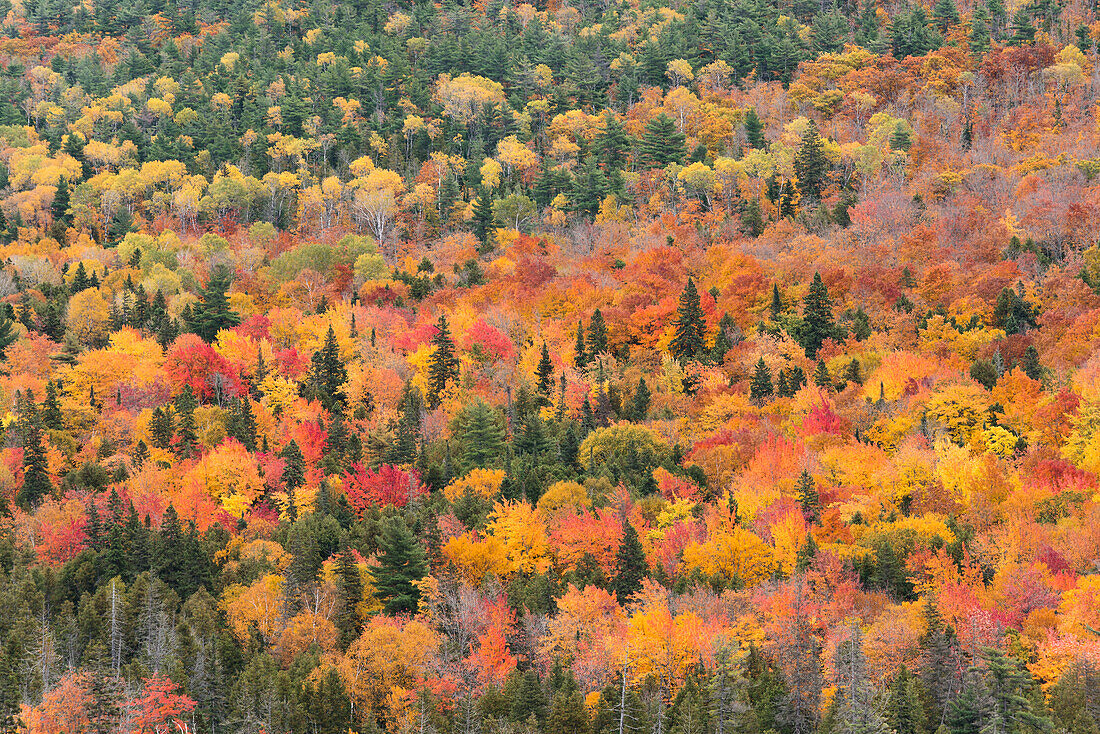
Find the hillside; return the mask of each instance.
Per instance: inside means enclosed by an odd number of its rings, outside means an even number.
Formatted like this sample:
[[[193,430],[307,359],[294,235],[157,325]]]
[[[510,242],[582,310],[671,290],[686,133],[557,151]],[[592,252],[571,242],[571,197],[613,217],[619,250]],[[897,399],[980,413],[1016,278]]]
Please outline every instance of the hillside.
[[[1100,22],[1095,5],[1077,0],[816,3],[805,0],[550,0],[549,4],[386,2],[0,0],[0,680],[0,733],[485,734],[1100,734]]]

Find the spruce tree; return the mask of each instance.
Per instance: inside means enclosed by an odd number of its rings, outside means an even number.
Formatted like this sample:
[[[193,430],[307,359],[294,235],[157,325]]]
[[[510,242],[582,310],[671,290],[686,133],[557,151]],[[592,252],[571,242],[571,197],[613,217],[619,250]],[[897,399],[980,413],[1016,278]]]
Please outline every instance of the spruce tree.
[[[334,330],[330,323],[323,347],[312,355],[310,373],[303,387],[306,396],[312,399],[318,399],[322,405],[330,414],[341,413],[346,409],[345,385],[347,381],[347,369],[341,354]]]
[[[335,621],[339,635],[338,644],[341,650],[345,650],[359,635],[363,621],[358,606],[362,602],[364,589],[360,572],[351,549],[346,547],[338,557],[336,572],[338,586],[340,591],[339,606]]]
[[[438,406],[450,382],[457,379],[459,371],[459,361],[456,355],[456,348],[445,316],[441,315],[436,325],[436,332],[431,341],[434,349],[430,359],[428,371],[428,381],[429,385],[428,398],[429,405],[433,407]]]
[[[637,533],[633,526],[624,518],[620,545],[616,555],[615,575],[612,584],[613,589],[620,604],[626,604],[641,587],[641,582],[649,573],[647,562]]]
[[[554,385],[553,375],[554,371],[553,364],[550,357],[546,343],[543,341],[540,360],[536,370],[536,377],[537,379],[536,388],[539,395],[539,404],[546,406],[551,404],[550,395]]]
[[[766,145],[766,140],[764,136],[764,125],[757,113],[755,107],[750,107],[745,115],[744,124],[746,136],[746,140],[751,148],[756,149],[763,149]]]
[[[574,364],[578,370],[582,370],[587,366],[588,360],[588,355],[586,350],[584,326],[583,321],[578,320],[575,345]]]
[[[834,337],[836,330],[832,308],[832,303],[826,287],[823,283],[819,273],[815,273],[814,279],[804,300],[803,307],[803,317],[800,331],[801,343],[808,358],[816,359],[817,353],[826,339]]]
[[[152,413],[149,426],[150,434],[154,447],[162,449],[167,449],[175,432],[174,417],[171,408],[167,409],[157,406]]]
[[[377,598],[383,603],[384,611],[387,615],[406,613],[413,614],[417,613],[420,591],[415,584],[429,573],[423,548],[400,516],[393,516],[383,522],[381,534],[378,540],[379,548],[378,562],[371,569]]]
[[[761,404],[774,394],[771,371],[761,356],[756,364],[750,384],[750,398],[758,404]]]
[[[601,310],[597,308],[591,317],[588,332],[588,349],[587,354],[590,359],[595,357],[608,351],[608,331]]]
[[[178,434],[179,438],[178,450],[181,456],[188,457],[194,454],[198,445],[197,429],[194,412],[196,407],[196,399],[189,383],[183,389],[174,401],[175,411],[179,416]],[[255,425],[253,420],[252,427],[254,446]]]
[[[305,484],[305,459],[296,441],[292,438],[280,454],[285,463],[281,478],[284,485],[291,491],[299,488]]]
[[[827,388],[827,389],[832,387],[832,379],[829,371],[823,360],[818,360],[813,377],[814,383],[817,387]]]
[[[491,238],[494,219],[492,208],[492,196],[486,188],[482,187],[478,189],[473,211],[473,231],[481,242],[483,249],[487,249]]]
[[[500,456],[504,445],[504,433],[495,411],[479,399],[465,411],[465,427],[462,435],[464,447],[463,464],[468,468],[485,468]]]
[[[647,168],[664,168],[671,163],[682,163],[686,153],[686,136],[678,130],[675,121],[662,112],[647,123],[639,148],[641,164]]]
[[[199,293],[199,303],[193,307],[188,325],[191,331],[207,342],[212,342],[220,330],[231,328],[240,324],[240,317],[230,309],[227,293],[232,281],[232,273],[227,267],[221,266],[212,273],[206,287]]]
[[[696,360],[704,355],[706,347],[706,327],[705,318],[700,303],[700,298],[693,279],[689,278],[688,282],[679,299],[678,316],[674,323],[675,335],[669,346],[673,356],[683,364]]]
[[[58,382],[47,380],[46,385],[46,397],[43,405],[42,418],[42,422],[45,428],[59,430],[64,427],[63,418],[58,397]]]
[[[42,500],[52,494],[53,488],[49,475],[46,449],[43,443],[41,420],[37,413],[32,391],[28,390],[24,399],[25,405],[20,419],[23,423],[21,430],[23,437],[23,482],[16,495],[16,503],[25,510],[29,511],[38,506]]]
[[[811,119],[802,137],[801,145],[794,158],[794,167],[798,182],[798,188],[803,200],[819,201],[824,187],[829,164],[824,151],[824,144],[819,132],[816,122]]]
[[[801,474],[796,489],[798,501],[806,521],[812,524],[817,524],[820,520],[821,506],[820,497],[815,481],[808,471],[804,469]]]

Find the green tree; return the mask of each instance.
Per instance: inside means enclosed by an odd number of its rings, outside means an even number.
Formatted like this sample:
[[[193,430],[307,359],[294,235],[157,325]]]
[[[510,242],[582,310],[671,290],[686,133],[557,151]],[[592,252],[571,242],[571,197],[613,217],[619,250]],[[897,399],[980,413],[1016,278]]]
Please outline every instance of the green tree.
[[[586,368],[588,361],[588,355],[586,350],[584,326],[583,321],[578,320],[577,330],[576,334],[574,362],[575,367],[580,370]]]
[[[588,353],[589,358],[593,358],[608,351],[609,345],[608,336],[608,332],[604,318],[600,309],[598,307],[591,316],[588,332]]]
[[[491,193],[485,187],[479,187],[473,211],[473,231],[482,244],[483,248],[487,248],[490,242],[494,218]]]
[[[34,401],[33,392],[28,390],[21,400],[23,404],[20,417],[23,449],[23,482],[16,495],[16,501],[19,506],[28,511],[36,507],[45,498],[52,494],[53,486],[49,476],[46,450],[43,441],[41,420]]]
[[[622,532],[622,538],[616,556],[616,566],[612,587],[620,604],[626,604],[641,587],[641,582],[649,573],[647,562],[637,533],[633,526],[624,518]]]
[[[478,400],[471,406],[465,409],[463,414],[464,426],[462,437],[464,446],[463,463],[467,468],[483,468],[488,466],[500,456],[504,446],[504,430],[497,413],[482,401]]]
[[[806,520],[812,524],[816,524],[820,521],[821,505],[820,496],[815,481],[808,471],[804,469],[800,476],[796,490],[800,507]]]
[[[551,405],[550,395],[554,385],[554,369],[545,340],[542,345],[540,360],[536,369],[537,387],[540,405]]]
[[[338,587],[340,591],[339,606],[336,615],[335,622],[339,635],[338,644],[343,651],[359,636],[363,621],[358,606],[362,602],[364,589],[361,575],[354,556],[350,548],[345,548],[338,558],[336,571]]]
[[[797,178],[799,191],[803,200],[819,201],[826,182],[829,165],[824,149],[824,144],[815,121],[811,119],[802,137],[801,144],[794,158],[794,168]]]
[[[704,313],[700,304],[700,297],[693,280],[690,276],[688,282],[679,299],[678,316],[674,323],[675,335],[669,347],[674,357],[682,363],[694,361],[704,355],[706,348],[706,326]]]
[[[665,114],[661,113],[650,120],[646,125],[639,148],[641,162],[645,168],[664,168],[671,163],[682,163],[686,153],[686,136],[678,130],[675,122]]]
[[[194,412],[196,407],[196,401],[190,385],[186,385],[174,401],[175,411],[179,416],[178,434],[179,438],[178,452],[181,456],[188,457],[194,453],[198,444],[197,429]],[[253,446],[255,442],[255,424],[252,420]]]
[[[401,517],[393,516],[384,521],[378,542],[379,556],[377,563],[371,569],[377,598],[383,603],[385,613],[389,615],[404,613],[416,614],[420,593],[415,583],[427,575],[428,571],[424,550]]]
[[[317,399],[330,414],[343,413],[346,407],[345,385],[347,381],[347,368],[342,358],[334,330],[330,323],[322,348],[313,353],[309,375],[302,388],[304,395],[312,399]]]
[[[633,420],[640,422],[646,420],[652,396],[644,377],[640,377],[638,385],[634,393],[631,410]]]
[[[456,354],[456,348],[445,316],[441,315],[436,324],[436,332],[431,341],[434,348],[428,367],[428,401],[430,406],[434,407],[439,404],[450,382],[458,378],[460,363]]]
[[[766,145],[766,140],[764,134],[764,125],[754,107],[750,107],[745,115],[744,124],[746,136],[746,140],[751,148],[758,149],[763,149]]]
[[[42,418],[42,422],[45,428],[57,430],[63,429],[64,425],[63,418],[58,397],[58,392],[59,382],[47,380],[46,385],[46,397],[43,405]]]
[[[750,398],[758,404],[762,404],[768,398],[772,396],[774,392],[771,371],[761,356],[756,365],[750,383]]]
[[[836,332],[831,299],[819,273],[816,273],[803,303],[803,314],[800,332],[801,338],[800,342],[803,347],[808,358],[815,359],[819,350],[826,339],[834,337]]]
[[[192,308],[188,326],[191,331],[207,342],[213,342],[219,330],[231,328],[240,324],[240,317],[230,309],[227,293],[232,281],[232,273],[227,267],[222,266],[214,270],[206,286],[199,294],[199,303]]]

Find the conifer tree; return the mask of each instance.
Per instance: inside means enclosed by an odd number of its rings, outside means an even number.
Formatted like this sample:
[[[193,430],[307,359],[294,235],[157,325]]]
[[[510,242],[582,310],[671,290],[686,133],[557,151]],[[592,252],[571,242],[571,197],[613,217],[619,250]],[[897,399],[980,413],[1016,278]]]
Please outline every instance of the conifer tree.
[[[588,332],[588,347],[587,356],[591,359],[608,351],[608,331],[601,310],[597,308],[591,317]]]
[[[338,557],[336,572],[340,593],[339,606],[335,621],[339,634],[338,645],[344,651],[359,635],[363,622],[358,606],[362,602],[364,589],[360,572],[351,549],[346,547]]]
[[[488,248],[491,238],[494,219],[492,208],[492,197],[488,189],[482,187],[478,189],[473,211],[473,231],[481,242],[483,248]]]
[[[644,377],[641,377],[634,393],[631,412],[634,420],[640,422],[646,420],[652,396]]]
[[[619,603],[624,605],[641,587],[641,581],[648,575],[649,571],[645,555],[636,531],[629,521],[624,519],[622,537],[616,556],[615,574],[612,585]]]
[[[174,416],[170,408],[168,410],[158,406],[153,410],[150,422],[150,434],[154,447],[162,449],[167,449],[175,432],[174,420]]]
[[[774,391],[771,371],[761,356],[756,364],[750,384],[750,398],[759,405],[773,395]]]
[[[38,414],[32,391],[28,390],[23,400],[24,405],[20,415],[23,450],[23,482],[16,495],[16,501],[19,506],[28,511],[38,506],[42,500],[52,494],[53,488],[49,475],[46,449],[43,443],[41,420]]]
[[[744,123],[746,136],[746,140],[751,148],[760,149],[766,147],[766,140],[764,134],[764,126],[755,108],[751,106],[745,114]]]
[[[309,376],[303,388],[306,396],[320,401],[322,405],[330,414],[341,413],[346,409],[345,385],[347,381],[347,371],[346,366],[340,354],[339,345],[333,328],[330,323],[322,348],[316,351],[312,357]]]
[[[680,297],[677,311],[678,315],[674,323],[675,335],[669,346],[673,356],[683,364],[699,359],[704,354],[706,347],[706,323],[700,303],[700,298],[693,279],[689,277],[688,282]]]
[[[431,341],[434,348],[429,364],[428,375],[428,403],[433,407],[438,405],[449,383],[458,378],[459,361],[456,355],[456,348],[445,316],[441,315],[436,324],[436,332]]]
[[[641,163],[648,168],[664,168],[671,163],[682,163],[686,153],[686,139],[684,134],[678,130],[676,122],[662,112],[650,120],[646,125],[639,148]]]
[[[206,287],[199,293],[199,303],[192,308],[191,315],[187,322],[189,329],[207,342],[212,342],[220,330],[231,328],[240,324],[240,317],[230,309],[227,293],[232,281],[232,274],[227,267],[222,266],[213,271]]]
[[[64,427],[63,418],[58,397],[58,382],[46,380],[46,397],[43,405],[42,422],[45,428],[59,430]]]
[[[179,416],[178,434],[179,438],[179,446],[178,450],[181,456],[187,457],[193,455],[198,444],[197,429],[194,412],[196,407],[196,401],[190,385],[186,385],[175,400],[175,411]],[[252,427],[253,439],[252,441],[254,446],[255,424],[253,420]]]
[[[588,360],[588,355],[586,350],[584,326],[583,321],[578,320],[575,345],[574,364],[577,369],[583,369],[587,366]]]
[[[820,387],[828,389],[832,387],[832,379],[829,371],[823,360],[818,360],[813,377],[814,384]]]
[[[464,445],[463,464],[469,468],[485,468],[499,456],[504,446],[504,432],[494,411],[482,401],[478,400],[466,412],[465,428],[463,432],[463,441]]]
[[[553,364],[550,357],[546,343],[543,341],[540,360],[536,370],[537,384],[536,388],[539,395],[539,405],[551,405],[550,395],[554,385],[553,375],[554,371]]]
[[[794,158],[794,168],[798,181],[798,188],[803,200],[809,200],[816,201],[820,200],[829,166],[824,150],[824,144],[819,132],[816,122],[811,119],[802,137],[801,145]]]
[[[377,598],[382,602],[386,614],[393,615],[404,613],[416,614],[421,593],[415,583],[428,574],[428,568],[423,548],[400,516],[394,516],[384,520],[379,540],[379,560],[371,569]]]
[[[819,273],[815,273],[814,279],[804,300],[803,307],[803,318],[801,328],[801,344],[805,350],[806,356],[811,359],[816,359],[817,353],[825,340],[835,336],[836,328],[832,308],[832,303],[826,287],[822,281]]]
[[[800,475],[796,490],[800,507],[807,522],[814,524],[819,523],[821,508],[820,497],[815,481],[808,471],[804,469]]]

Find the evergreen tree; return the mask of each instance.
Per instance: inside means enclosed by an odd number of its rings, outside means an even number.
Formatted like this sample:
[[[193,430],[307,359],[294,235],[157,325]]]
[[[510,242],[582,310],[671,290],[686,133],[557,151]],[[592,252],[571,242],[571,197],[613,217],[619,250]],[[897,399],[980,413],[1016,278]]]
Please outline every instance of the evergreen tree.
[[[649,571],[645,555],[636,531],[628,521],[624,519],[622,537],[616,556],[616,563],[615,574],[612,584],[613,589],[620,604],[626,604],[641,587],[641,581],[648,575]]]
[[[796,489],[799,503],[806,521],[812,524],[817,524],[820,520],[821,507],[820,496],[815,482],[808,470],[803,469]]]
[[[934,24],[942,34],[946,34],[950,27],[959,23],[959,13],[954,0],[937,0],[933,7],[931,17]]]
[[[43,405],[42,422],[45,428],[57,430],[64,429],[63,417],[58,398],[58,391],[59,383],[55,381],[46,380],[46,397]]]
[[[193,307],[188,324],[189,329],[207,342],[212,342],[220,330],[231,328],[240,324],[240,317],[230,309],[227,293],[232,281],[232,274],[227,267],[222,266],[214,270],[206,286],[199,294],[199,303]]]
[[[823,360],[818,360],[813,377],[814,384],[820,387],[828,389],[832,387],[832,379],[829,371]]]
[[[704,313],[700,304],[700,298],[693,279],[689,277],[688,283],[681,295],[679,301],[677,318],[674,324],[676,331],[670,347],[673,356],[683,364],[699,359],[706,351],[706,326]]]
[[[482,187],[478,189],[473,211],[473,231],[482,244],[483,248],[488,248],[491,238],[494,219],[492,208],[492,197],[488,189]]]
[[[801,144],[794,158],[794,168],[798,182],[798,188],[803,200],[819,201],[825,185],[829,164],[824,151],[824,144],[815,121],[811,119],[802,137]]]
[[[389,615],[404,613],[416,614],[421,591],[414,584],[429,573],[423,548],[400,516],[394,516],[384,521],[378,542],[379,560],[371,569],[377,598],[382,602],[385,613]]]
[[[766,147],[766,140],[764,134],[764,125],[757,113],[755,107],[750,107],[745,115],[744,124],[746,136],[746,140],[750,147],[754,149],[761,149]]]
[[[886,720],[895,734],[921,734],[926,731],[926,717],[922,700],[922,691],[919,679],[911,675],[905,665],[901,665],[893,679],[889,682],[886,709]]]
[[[167,449],[175,432],[174,419],[171,409],[166,410],[158,405],[152,412],[149,426],[150,434],[154,446],[161,449]]]
[[[1026,7],[1022,6],[1016,12],[1013,16],[1011,30],[1012,34],[1007,43],[1010,46],[1018,46],[1029,45],[1033,43],[1037,32],[1037,28],[1033,25],[1031,17]]]
[[[280,453],[285,463],[281,478],[282,483],[291,491],[298,489],[305,484],[305,459],[296,440],[292,439]]]
[[[603,201],[608,192],[609,188],[605,174],[600,170],[594,156],[586,156],[576,174],[570,199],[572,210],[581,214],[588,219],[593,219],[599,212]]]
[[[597,308],[594,312],[590,320],[588,335],[588,353],[589,358],[593,358],[608,351],[608,331],[601,310]]]
[[[445,316],[441,315],[436,324],[436,332],[431,341],[434,348],[429,364],[428,375],[429,390],[428,395],[428,403],[433,407],[438,405],[449,383],[458,377],[460,363],[456,355],[456,348]]]
[[[464,444],[463,463],[467,468],[478,468],[487,466],[500,456],[504,445],[504,432],[497,415],[488,405],[479,400],[465,411],[465,428],[462,435]]]
[[[650,120],[647,124],[639,147],[640,159],[642,165],[648,168],[664,168],[671,163],[682,163],[686,153],[686,136],[678,130],[675,122],[665,114],[661,113]]]
[[[336,616],[335,623],[339,634],[338,643],[341,650],[345,650],[359,635],[363,621],[358,607],[363,600],[364,589],[361,575],[352,552],[348,547],[338,557],[336,571],[337,581],[340,592],[339,606]]]
[[[578,320],[575,345],[574,364],[578,370],[582,370],[587,366],[588,360],[588,355],[586,349],[583,321]]]
[[[803,317],[800,333],[800,341],[808,358],[816,359],[818,351],[826,339],[834,337],[836,330],[832,308],[832,303],[826,287],[823,283],[819,273],[815,273],[814,279],[804,300],[803,307]]]
[[[983,677],[985,692],[981,699],[982,720],[986,723],[982,730],[993,732],[1005,732],[1026,730],[1050,731],[1052,723],[1040,704],[1036,705],[1034,695],[1037,685],[1030,672],[1017,660],[994,648],[982,648],[979,661],[970,671]]]
[[[175,410],[179,417],[178,433],[179,439],[178,451],[181,456],[188,457],[194,454],[198,445],[197,429],[194,412],[196,408],[196,401],[190,385],[188,383],[174,400]],[[254,420],[252,424],[253,444],[254,446],[255,425]]]
[[[536,370],[537,384],[537,391],[539,395],[539,401],[540,405],[551,405],[550,395],[554,385],[553,375],[554,371],[553,364],[550,357],[545,340],[542,345],[541,357]]]
[[[29,511],[37,507],[43,499],[51,495],[53,488],[49,475],[46,449],[43,443],[41,420],[37,412],[32,391],[28,390],[22,400],[23,404],[20,418],[23,449],[23,482],[16,495],[16,503],[25,510]]]
[[[753,375],[750,383],[750,398],[758,404],[762,404],[768,398],[772,396],[774,392],[771,372],[761,356],[755,367]]]
[[[1029,345],[1025,351],[1020,366],[1024,373],[1030,378],[1037,381],[1042,381],[1045,375],[1045,371],[1039,360],[1039,355],[1038,351],[1034,345]]]
[[[345,387],[347,380],[347,368],[342,358],[334,330],[330,323],[323,347],[312,355],[310,372],[303,389],[307,397],[319,400],[324,408],[331,414],[343,413],[347,406]]]

